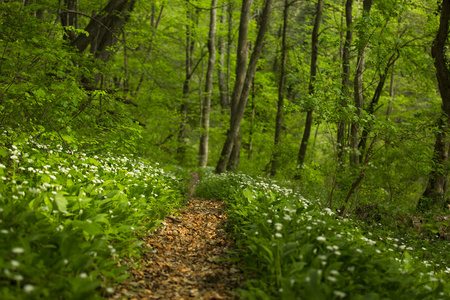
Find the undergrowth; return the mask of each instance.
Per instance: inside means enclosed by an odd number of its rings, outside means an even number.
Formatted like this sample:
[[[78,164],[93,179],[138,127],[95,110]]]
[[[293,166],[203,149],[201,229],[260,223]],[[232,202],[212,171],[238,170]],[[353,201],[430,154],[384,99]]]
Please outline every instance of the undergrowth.
[[[13,132],[4,131],[0,145],[0,299],[100,299],[114,292],[114,283],[126,279],[125,268],[118,263],[120,258],[138,256],[140,252],[139,237],[156,227],[166,215],[182,204],[183,198],[178,179],[171,173],[167,173],[156,165],[130,156],[105,155],[97,156],[69,150],[57,145],[42,144],[31,138],[18,142]]]
[[[244,268],[253,275],[241,292],[242,299],[450,299],[450,289],[449,244],[445,241],[420,239],[409,231],[401,235],[392,233],[390,229],[380,223],[371,226],[347,217],[339,217],[331,209],[321,207],[319,202],[308,201],[290,189],[281,187],[273,181],[262,178],[253,178],[243,174],[215,175],[209,172],[205,172],[196,192],[199,197],[208,198],[222,198],[228,205],[229,231],[233,233],[241,247],[241,256]]]

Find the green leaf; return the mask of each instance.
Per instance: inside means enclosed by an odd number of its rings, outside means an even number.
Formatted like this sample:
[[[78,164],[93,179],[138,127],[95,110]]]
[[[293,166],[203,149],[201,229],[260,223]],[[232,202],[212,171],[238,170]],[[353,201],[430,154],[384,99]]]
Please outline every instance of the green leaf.
[[[8,153],[5,149],[1,148],[0,149],[0,155],[1,157],[5,157],[9,154]]]
[[[98,161],[93,158],[89,158],[88,162],[89,160],[89,164],[90,163],[96,166],[101,166],[101,165]]]
[[[62,194],[58,193],[55,196],[55,202],[57,206],[59,211],[63,212],[67,211],[67,209],[66,207],[68,203],[66,199]]]
[[[41,177],[41,181],[46,183],[50,183],[51,180],[49,176],[45,174],[44,173]]]

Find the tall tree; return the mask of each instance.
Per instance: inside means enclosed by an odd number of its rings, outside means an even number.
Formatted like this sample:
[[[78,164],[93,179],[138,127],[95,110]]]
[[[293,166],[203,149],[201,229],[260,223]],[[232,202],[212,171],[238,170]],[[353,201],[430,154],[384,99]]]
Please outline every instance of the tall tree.
[[[160,8],[158,15],[156,11],[156,5],[154,1],[151,5],[151,21],[152,33],[151,38],[149,42],[146,55],[142,63],[144,66],[147,62],[147,61],[151,59],[153,50],[154,42],[157,32],[163,13],[165,6],[163,2]],[[134,97],[138,93],[144,81],[145,76],[145,72],[142,72],[137,86],[134,92]]]
[[[200,139],[199,152],[199,167],[207,167],[208,153],[209,126],[211,99],[211,95],[213,87],[213,78],[215,59],[216,55],[215,42],[216,22],[217,16],[216,10],[217,0],[211,0],[210,22],[210,26],[208,40],[208,49],[209,53],[208,66],[206,77],[205,90],[203,106],[201,118],[201,124],[202,130]]]
[[[230,109],[229,92],[229,74],[230,62],[229,58],[230,56],[230,52],[232,25],[232,18],[230,17],[228,19],[228,31],[227,29],[228,47],[227,44],[227,40],[224,36],[220,35],[218,41],[219,63],[220,67],[218,69],[218,85],[220,93],[220,102],[223,112],[228,111],[228,114]],[[223,3],[223,11],[219,21],[223,27],[227,22],[227,11],[229,16],[232,11],[231,0],[228,6],[226,2]]]
[[[250,18],[251,0],[244,0],[242,6],[239,34],[238,47],[238,58],[236,70],[236,76],[235,85],[232,98],[232,111],[229,129],[227,133],[227,138],[223,147],[216,169],[216,173],[222,173],[224,172],[232,150],[234,142],[238,135],[251,87],[256,68],[262,49],[265,35],[267,31],[272,7],[273,0],[265,0],[265,2],[260,21],[258,34],[250,60],[247,68],[246,64],[248,53],[248,43],[247,39],[248,29],[248,25]]]
[[[362,115],[362,111],[364,103],[363,94],[363,75],[365,63],[365,54],[368,41],[367,28],[364,26],[360,26],[358,32],[358,41],[357,46],[358,52],[357,57],[356,68],[353,85],[354,89],[354,103],[356,110],[356,114],[359,119]],[[352,121],[351,125],[351,129],[350,136],[351,134],[350,145],[351,150],[350,157],[350,164],[353,166],[357,166],[359,162],[358,147],[358,143],[359,127],[357,121]],[[369,16],[372,4],[372,0],[364,0],[363,5],[362,24],[367,24],[366,20]]]
[[[312,34],[311,53],[310,74],[310,78],[308,92],[310,96],[314,96],[315,92],[315,84],[317,73],[318,46],[319,42],[319,32],[322,15],[324,0],[319,0],[317,4],[315,21]],[[304,163],[311,131],[313,120],[313,107],[311,106],[307,112],[304,131],[301,143],[297,161],[297,167],[302,167]]]
[[[188,120],[188,113],[190,90],[190,83],[194,70],[193,53],[194,55],[195,45],[194,32],[195,26],[198,22],[198,12],[192,8],[189,2],[187,4],[187,17],[186,32],[185,36],[186,40],[185,45],[185,78],[183,83],[182,98],[182,103],[180,107],[180,115],[181,117],[177,140],[178,140],[177,157],[178,160],[181,164],[184,160],[186,151],[186,146],[184,140],[186,136],[186,128]]]
[[[340,109],[344,109],[347,105],[348,99],[350,96],[350,48],[352,43],[353,35],[353,27],[352,29],[353,19],[352,14],[353,0],[347,0],[345,4],[346,35],[344,45],[342,51],[342,80]],[[346,125],[345,120],[340,116],[338,123],[337,134],[337,150],[338,148],[337,157],[338,161],[342,160],[344,146],[346,145],[345,133]]]
[[[283,124],[283,114],[284,98],[285,82],[286,72],[287,50],[287,35],[289,4],[288,0],[285,0],[284,6],[283,17],[283,26],[282,30],[281,51],[280,74],[279,82],[278,93],[277,111],[275,125],[274,148],[272,156],[270,176],[276,176],[280,148]]]
[[[442,115],[438,121],[438,129],[434,146],[432,164],[432,168],[428,178],[427,186],[417,205],[419,210],[427,210],[433,207],[441,209],[444,209],[448,198],[446,198],[448,170],[449,140],[450,110],[450,71],[446,54],[447,43],[449,31],[450,7],[450,0],[443,0],[441,8],[439,28],[435,39],[431,48],[431,52],[434,62],[439,89],[442,101]]]

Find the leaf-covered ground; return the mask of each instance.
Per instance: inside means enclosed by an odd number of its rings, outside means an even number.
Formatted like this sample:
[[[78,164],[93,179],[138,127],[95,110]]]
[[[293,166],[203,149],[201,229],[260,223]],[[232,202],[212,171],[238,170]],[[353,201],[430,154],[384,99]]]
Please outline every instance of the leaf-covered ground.
[[[144,239],[144,245],[148,250],[144,252],[141,259],[133,265],[137,267],[128,271],[133,275],[119,287],[116,294],[110,299],[205,299],[232,299],[237,296],[232,291],[240,286],[244,278],[243,274],[230,260],[226,260],[228,251],[232,250],[233,242],[224,230],[224,222],[227,217],[224,213],[223,202],[191,199],[186,206],[176,218],[179,222],[167,219],[163,227]]]

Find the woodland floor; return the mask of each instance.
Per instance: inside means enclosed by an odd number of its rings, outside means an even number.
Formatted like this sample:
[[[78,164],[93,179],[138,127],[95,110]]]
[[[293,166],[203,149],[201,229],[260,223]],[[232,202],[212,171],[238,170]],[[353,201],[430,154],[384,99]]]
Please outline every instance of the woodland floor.
[[[235,289],[239,288],[244,280],[244,275],[234,263],[226,260],[228,251],[233,249],[233,242],[223,228],[227,217],[224,213],[224,204],[220,201],[191,199],[194,184],[191,184],[190,198],[185,208],[179,211],[179,215],[174,219],[166,219],[163,226],[152,234],[143,239],[145,250],[139,261],[134,263],[138,268],[129,268],[130,277],[117,288],[115,294],[109,299],[199,299],[203,300],[222,299],[237,299]],[[193,182],[197,180],[197,174],[193,174]]]

